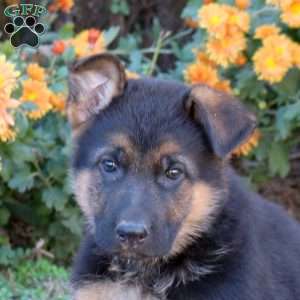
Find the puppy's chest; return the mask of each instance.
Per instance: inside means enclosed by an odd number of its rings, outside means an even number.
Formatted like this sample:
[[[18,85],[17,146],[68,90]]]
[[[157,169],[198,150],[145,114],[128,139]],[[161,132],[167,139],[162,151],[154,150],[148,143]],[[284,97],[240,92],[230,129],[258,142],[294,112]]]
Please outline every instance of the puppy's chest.
[[[75,292],[74,300],[160,300],[160,299],[148,293],[145,293],[140,286],[136,285],[129,285],[125,283],[108,281],[104,281],[102,282],[93,283],[89,284],[86,284]]]

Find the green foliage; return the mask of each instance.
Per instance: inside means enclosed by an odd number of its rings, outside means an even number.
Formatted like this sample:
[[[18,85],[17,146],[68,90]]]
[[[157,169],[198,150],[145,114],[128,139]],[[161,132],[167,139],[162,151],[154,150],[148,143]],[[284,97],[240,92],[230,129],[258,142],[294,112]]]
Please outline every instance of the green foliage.
[[[22,300],[70,300],[71,298],[68,289],[68,273],[65,269],[58,267],[43,259],[36,261],[24,261],[14,268],[0,274],[0,300],[11,300],[15,299]]]

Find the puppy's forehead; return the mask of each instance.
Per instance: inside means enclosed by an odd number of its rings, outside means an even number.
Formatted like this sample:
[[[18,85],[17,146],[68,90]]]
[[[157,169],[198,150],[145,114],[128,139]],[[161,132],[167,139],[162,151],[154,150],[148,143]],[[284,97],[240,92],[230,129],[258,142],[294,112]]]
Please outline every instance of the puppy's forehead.
[[[151,156],[151,160],[155,161],[159,161],[161,157],[171,155],[180,154],[182,151],[181,145],[173,138],[168,136],[161,140],[156,140],[158,141],[151,146],[153,147],[148,148],[147,151],[143,151],[142,145],[139,145],[138,140],[125,133],[112,133],[109,137],[109,142],[112,146],[117,148],[121,148],[128,154],[133,157],[135,156],[139,156],[142,154],[146,154],[148,157]]]

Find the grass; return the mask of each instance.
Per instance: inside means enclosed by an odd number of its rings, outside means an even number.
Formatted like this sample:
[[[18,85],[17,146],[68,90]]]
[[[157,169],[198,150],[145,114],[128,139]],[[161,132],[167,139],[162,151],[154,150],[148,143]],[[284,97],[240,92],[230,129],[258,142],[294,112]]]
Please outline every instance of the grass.
[[[50,262],[44,259],[41,259],[37,261],[26,261],[17,266],[12,269],[2,270],[0,274],[0,300],[71,300],[70,294],[68,288],[68,272],[64,268],[56,266]]]

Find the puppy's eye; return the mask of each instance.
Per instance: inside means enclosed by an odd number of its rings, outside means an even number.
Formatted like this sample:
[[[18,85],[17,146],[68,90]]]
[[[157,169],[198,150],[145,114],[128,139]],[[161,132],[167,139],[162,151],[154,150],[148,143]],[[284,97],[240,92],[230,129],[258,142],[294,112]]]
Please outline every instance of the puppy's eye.
[[[101,161],[101,165],[104,171],[109,173],[113,173],[113,172],[117,171],[118,167],[117,163],[114,160],[110,159],[104,159]]]
[[[165,174],[168,179],[174,180],[178,180],[183,175],[183,171],[181,169],[177,168],[173,167],[175,168],[170,168],[165,171]]]

